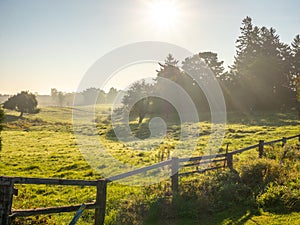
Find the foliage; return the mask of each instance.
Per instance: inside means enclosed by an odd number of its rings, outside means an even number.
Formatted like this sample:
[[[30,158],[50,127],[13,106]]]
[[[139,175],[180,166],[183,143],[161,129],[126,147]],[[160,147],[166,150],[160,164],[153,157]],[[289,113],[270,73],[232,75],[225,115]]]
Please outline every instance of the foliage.
[[[138,124],[141,124],[146,115],[150,113],[151,111],[151,106],[152,98],[151,93],[153,92],[152,88],[152,84],[148,83],[147,84],[145,80],[140,81],[142,82],[136,82],[134,83],[130,86],[122,100],[123,106],[124,106],[123,110],[128,111],[134,116],[138,116]]]
[[[57,105],[61,107],[65,106],[69,106],[73,104],[75,94],[73,93],[67,93],[60,91],[59,92],[56,88],[52,88],[51,91],[52,104]]]
[[[241,167],[241,179],[243,183],[244,183],[251,188],[254,192],[258,192],[263,190],[270,182],[281,182],[284,176],[282,173],[282,169],[278,161],[262,158],[264,159],[260,159],[253,161],[249,162]]]
[[[217,78],[224,78],[222,77],[224,74],[224,69],[223,65],[224,61],[219,61],[218,58],[217,53],[209,52],[201,52],[198,54],[200,59],[203,59],[206,64],[212,71]]]
[[[3,103],[3,108],[13,110],[20,112],[20,118],[22,117],[24,113],[27,113],[34,114],[39,112],[39,109],[37,109],[38,101],[37,103],[36,97],[34,94],[30,93],[27,91],[22,91],[22,92],[9,98],[8,100]]]
[[[237,45],[237,50],[234,65],[232,66],[231,77],[235,84],[235,90],[232,94],[243,109],[254,110],[278,109],[284,107],[295,105],[295,92],[290,86],[291,81],[292,79],[290,70],[298,69],[300,65],[295,66],[291,66],[291,64],[295,58],[292,54],[290,46],[281,42],[274,28],[270,28],[253,26],[251,17],[247,17],[242,21],[241,34],[236,41]]]
[[[297,183],[289,183],[281,185],[280,185],[276,183],[271,183],[269,184],[264,192],[257,196],[257,201],[260,207],[261,207],[268,211],[275,212],[282,212],[295,211],[299,212],[300,210],[300,184],[298,180]]]

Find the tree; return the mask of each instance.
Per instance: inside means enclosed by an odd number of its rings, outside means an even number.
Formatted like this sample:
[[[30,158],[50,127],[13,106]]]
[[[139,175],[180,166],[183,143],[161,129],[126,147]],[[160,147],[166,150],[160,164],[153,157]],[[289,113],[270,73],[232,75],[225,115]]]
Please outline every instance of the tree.
[[[2,108],[0,106],[0,151],[2,148],[2,141],[1,132],[3,129],[3,125],[2,125],[4,118],[4,112]]]
[[[291,88],[295,90],[298,90],[300,77],[300,35],[296,35],[291,44],[292,50],[291,48],[292,52],[291,65],[290,74]]]
[[[292,48],[292,59],[290,75],[290,84],[292,89],[296,92],[298,105],[299,119],[300,117],[300,35],[298,35],[300,34],[296,35],[291,44]]]
[[[83,91],[82,93],[84,100],[84,105],[89,105],[96,104],[98,98],[99,92],[100,94],[100,89],[92,87],[93,88],[89,88]]]
[[[223,65],[224,61],[219,61],[218,58],[217,53],[209,52],[201,52],[198,54],[200,59],[203,59],[206,64],[212,71],[217,78],[221,78],[222,77],[224,73],[224,69]]]
[[[114,103],[114,101],[118,94],[118,92],[116,88],[111,87],[109,91],[106,96],[106,103]]]
[[[254,109],[258,110],[273,109],[278,109],[292,105],[293,92],[291,90],[289,86],[289,72],[291,52],[289,46],[281,42],[274,28],[258,27],[252,25],[252,20],[249,16],[242,21],[241,34],[236,41],[237,45],[237,49],[234,64],[231,68],[232,79],[236,86],[231,88],[234,92],[235,99],[243,109],[248,110]]]
[[[32,114],[37,113],[40,111],[37,108],[38,103],[35,95],[26,91],[22,91],[22,92],[9,98],[8,100],[4,102],[3,107],[3,108],[13,110],[20,112],[20,116],[18,117],[22,118],[24,113],[28,113]]]
[[[146,83],[144,79],[140,82],[136,82],[134,83],[130,86],[122,100],[122,102],[124,110],[130,110],[131,115],[135,115],[138,116],[138,123],[141,124],[146,115],[150,113],[151,111],[150,107],[151,105],[151,97],[148,96],[152,94],[153,89],[153,85],[149,83]]]
[[[99,90],[98,97],[97,98],[97,102],[98,104],[102,104],[106,103],[106,94],[103,90]]]

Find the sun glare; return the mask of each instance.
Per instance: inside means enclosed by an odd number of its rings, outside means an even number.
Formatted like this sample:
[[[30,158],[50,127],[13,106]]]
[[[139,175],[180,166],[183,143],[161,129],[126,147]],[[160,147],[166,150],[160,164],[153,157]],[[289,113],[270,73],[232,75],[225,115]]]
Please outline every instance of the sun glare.
[[[171,28],[175,27],[177,25],[179,17],[179,11],[178,6],[174,0],[158,0],[154,1],[151,1],[151,3],[149,3],[149,8],[148,14],[149,14],[148,18],[149,18],[151,24],[157,28],[165,28],[163,29]]]

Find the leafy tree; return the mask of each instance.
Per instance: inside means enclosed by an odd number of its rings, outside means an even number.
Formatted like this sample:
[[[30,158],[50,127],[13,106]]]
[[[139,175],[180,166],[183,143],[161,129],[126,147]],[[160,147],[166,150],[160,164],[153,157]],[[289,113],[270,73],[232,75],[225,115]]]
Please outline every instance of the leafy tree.
[[[205,95],[206,91],[207,91],[211,81],[217,79],[213,76],[211,69],[209,65],[213,67],[213,64],[217,63],[218,64],[217,60],[213,59],[215,56],[211,55],[214,53],[199,53],[187,58],[182,62],[183,66],[182,67],[184,70],[186,75],[184,76],[185,81],[183,85],[184,88],[191,98],[197,108],[198,112],[209,112],[209,107],[207,99]]]
[[[3,125],[2,125],[4,118],[4,112],[2,108],[0,106],[0,151],[2,148],[2,141],[1,132],[3,129]]]
[[[200,59],[203,59],[207,66],[210,68],[217,78],[221,78],[222,77],[224,73],[224,69],[223,65],[224,61],[219,61],[218,58],[217,53],[209,52],[201,52],[198,54]]]
[[[37,113],[40,111],[37,108],[38,103],[35,95],[26,91],[22,91],[22,92],[9,98],[8,100],[4,102],[3,107],[3,108],[13,110],[20,112],[20,116],[18,117],[22,118],[24,113],[28,113],[32,114]]]
[[[148,96],[152,94],[153,89],[153,85],[149,83],[146,83],[145,80],[140,81],[142,82],[137,82],[133,83],[127,91],[125,95],[122,100],[123,105],[125,110],[130,110],[131,115],[138,116],[138,123],[141,124],[146,115],[150,113],[151,111],[151,97]]]

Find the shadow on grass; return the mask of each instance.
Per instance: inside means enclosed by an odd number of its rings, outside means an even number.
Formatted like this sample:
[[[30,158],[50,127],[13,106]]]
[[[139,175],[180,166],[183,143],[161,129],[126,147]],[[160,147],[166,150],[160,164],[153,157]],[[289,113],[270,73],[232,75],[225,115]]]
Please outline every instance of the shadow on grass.
[[[227,122],[231,124],[232,123],[242,124],[247,125],[256,126],[254,125],[261,126],[284,126],[291,125],[293,126],[300,125],[300,123],[297,112],[296,111],[284,112],[283,113],[277,112],[269,112],[265,111],[267,112],[256,112],[248,113],[228,112],[227,115]]]
[[[142,140],[147,139],[151,136],[151,132],[149,128],[149,120],[148,120],[143,123],[139,125],[138,123],[130,123],[129,126],[129,130],[127,125],[125,124],[118,124],[115,128],[111,127],[108,128],[105,135],[106,139],[113,141],[117,141],[119,140],[116,136],[116,134],[121,135],[123,140],[129,139],[127,140],[130,141],[130,134],[134,137]],[[179,132],[181,128],[179,122],[177,121],[167,121],[167,125],[166,130],[167,128],[167,134],[174,136],[175,138],[179,138]]]
[[[5,117],[4,121],[8,123],[17,121],[17,120],[21,119],[21,120],[25,118],[20,118],[19,116],[11,115],[6,114]]]
[[[191,215],[186,217],[182,217],[177,215],[161,217],[154,217],[146,219],[144,223],[146,225],[156,224],[163,225],[194,225],[198,224],[205,225],[217,225],[222,224],[241,225],[245,223],[250,220],[255,223],[256,223],[252,218],[252,217],[261,215],[258,210],[248,209],[243,207],[241,208],[235,207],[226,211],[218,212],[217,213],[209,212],[204,213],[200,214]]]

